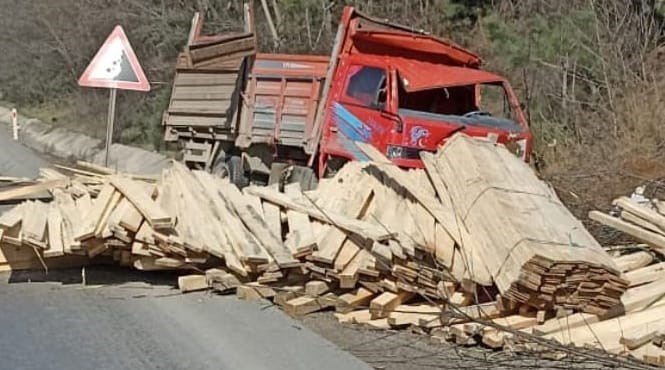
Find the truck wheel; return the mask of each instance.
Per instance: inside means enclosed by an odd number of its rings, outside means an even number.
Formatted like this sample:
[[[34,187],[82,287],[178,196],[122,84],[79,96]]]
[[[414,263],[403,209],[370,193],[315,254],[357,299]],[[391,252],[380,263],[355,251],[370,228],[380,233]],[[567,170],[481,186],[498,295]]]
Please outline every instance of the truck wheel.
[[[300,183],[301,189],[304,191],[315,189],[318,185],[318,180],[314,172],[311,168],[302,166],[293,166],[289,182],[296,182]]]
[[[249,178],[245,174],[243,166],[241,157],[237,156],[233,156],[229,158],[226,164],[229,178],[231,182],[241,189],[249,185]]]
[[[219,176],[223,178],[229,176],[229,174],[226,157],[223,155],[219,155],[214,161],[211,170],[211,174]]]

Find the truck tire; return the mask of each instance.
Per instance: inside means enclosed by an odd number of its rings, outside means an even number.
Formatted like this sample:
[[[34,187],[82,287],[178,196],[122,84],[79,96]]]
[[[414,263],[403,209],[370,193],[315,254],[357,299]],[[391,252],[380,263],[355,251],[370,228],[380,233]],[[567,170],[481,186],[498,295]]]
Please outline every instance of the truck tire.
[[[214,175],[221,176],[219,177],[224,177],[228,176],[228,172],[227,159],[225,155],[218,155],[215,159],[212,165],[211,172]]]
[[[300,183],[301,189],[304,191],[311,190],[315,189],[318,185],[318,180],[314,172],[311,168],[302,166],[295,165],[297,166],[293,166],[290,176],[289,182],[293,183],[297,182]]]
[[[233,156],[224,161],[218,161],[213,165],[212,172],[213,174],[223,178],[229,178],[230,181],[239,188],[243,188],[249,185],[249,179],[246,175],[243,167],[241,158],[238,156]]]
[[[246,175],[242,163],[241,157],[237,156],[233,156],[229,158],[226,164],[228,169],[228,175],[231,182],[241,189],[249,185],[249,179]]]

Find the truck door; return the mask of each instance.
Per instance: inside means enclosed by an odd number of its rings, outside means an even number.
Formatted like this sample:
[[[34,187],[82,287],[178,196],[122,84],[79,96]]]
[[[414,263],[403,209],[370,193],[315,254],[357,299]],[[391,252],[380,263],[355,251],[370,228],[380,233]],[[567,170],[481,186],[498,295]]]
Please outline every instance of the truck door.
[[[388,72],[384,67],[356,64],[348,67],[345,81],[338,98],[330,107],[332,120],[331,131],[324,140],[322,152],[352,159],[358,156],[352,141],[359,141],[371,143],[378,146],[380,150],[384,149],[378,144],[384,142],[385,138],[389,133],[392,122],[388,117],[390,77]]]

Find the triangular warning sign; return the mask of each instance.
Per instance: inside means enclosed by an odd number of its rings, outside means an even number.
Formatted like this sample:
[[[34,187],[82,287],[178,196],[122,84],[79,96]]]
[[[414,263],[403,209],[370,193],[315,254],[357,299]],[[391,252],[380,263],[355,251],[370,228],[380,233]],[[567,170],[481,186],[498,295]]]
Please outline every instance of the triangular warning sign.
[[[150,85],[124,32],[121,26],[116,26],[79,79],[78,83],[80,86],[124,89],[129,90],[146,91],[150,91]]]

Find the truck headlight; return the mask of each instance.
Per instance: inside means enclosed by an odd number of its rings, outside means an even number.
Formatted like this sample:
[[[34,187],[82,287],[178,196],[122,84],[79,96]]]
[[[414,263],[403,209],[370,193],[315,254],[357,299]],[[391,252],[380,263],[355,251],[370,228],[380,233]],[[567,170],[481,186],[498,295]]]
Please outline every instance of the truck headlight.
[[[526,155],[527,140],[525,139],[521,139],[514,141],[510,141],[505,145],[507,149],[518,157],[524,159]]]
[[[405,152],[403,147],[397,146],[388,145],[387,148],[386,154],[388,158],[401,158],[403,157]]]

